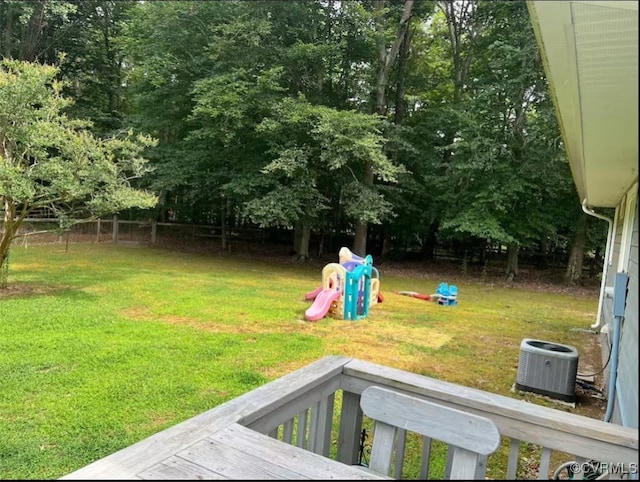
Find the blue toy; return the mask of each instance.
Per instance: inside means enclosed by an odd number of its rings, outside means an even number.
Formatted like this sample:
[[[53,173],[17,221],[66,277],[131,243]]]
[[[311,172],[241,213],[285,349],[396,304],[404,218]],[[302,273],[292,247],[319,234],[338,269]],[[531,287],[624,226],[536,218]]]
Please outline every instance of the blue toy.
[[[438,304],[446,306],[457,306],[457,299],[458,291],[457,286],[453,285],[449,285],[446,283],[440,283],[436,291],[437,299]]]

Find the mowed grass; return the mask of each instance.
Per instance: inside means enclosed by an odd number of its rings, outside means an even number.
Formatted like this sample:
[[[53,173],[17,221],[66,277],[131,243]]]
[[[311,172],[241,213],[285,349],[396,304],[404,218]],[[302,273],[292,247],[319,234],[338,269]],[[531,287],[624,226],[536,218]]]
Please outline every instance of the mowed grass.
[[[0,298],[0,475],[4,479],[56,479],[93,461],[329,354],[350,356],[517,398],[526,396],[511,391],[516,378],[520,342],[525,336],[571,344],[582,350],[589,336],[573,328],[585,329],[594,321],[598,297],[560,292],[507,288],[470,279],[442,279],[433,273],[411,276],[378,268],[384,301],[372,308],[368,317],[354,322],[329,318],[314,322],[304,321],[304,312],[310,304],[303,295],[320,285],[322,266],[301,265],[286,261],[188,253],[147,247],[89,243],[85,244],[14,247],[10,260],[9,288]],[[432,294],[441,281],[458,284],[459,306],[447,307],[396,293],[403,290]]]

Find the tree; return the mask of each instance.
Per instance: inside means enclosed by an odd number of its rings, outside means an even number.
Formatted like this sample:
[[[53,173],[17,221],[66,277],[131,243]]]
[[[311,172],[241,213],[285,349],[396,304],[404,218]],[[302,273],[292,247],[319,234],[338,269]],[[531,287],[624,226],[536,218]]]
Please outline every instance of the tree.
[[[116,0],[80,0],[58,1],[34,0],[29,2],[9,0],[0,2],[0,24],[4,30],[0,38],[0,53],[6,58],[57,65],[61,53],[65,54],[65,62],[60,66],[59,77],[70,80],[65,84],[64,95],[75,100],[67,113],[76,117],[86,118],[93,122],[92,131],[97,134],[110,134],[122,127],[123,80],[121,75],[123,64],[120,49],[113,42],[119,35],[125,11],[135,6],[135,2],[124,2]]]
[[[458,239],[472,236],[508,247],[507,279],[514,279],[518,274],[517,260],[519,249],[532,247],[553,230],[558,218],[550,207],[565,201],[571,180],[568,164],[559,142],[560,135],[540,56],[524,4],[520,2],[484,2],[478,4],[477,14],[487,26],[482,30],[467,81],[469,94],[462,99],[458,113],[459,127],[443,183],[447,189],[441,200],[444,206],[441,230]]]
[[[392,207],[380,193],[360,181],[354,174],[362,169],[363,163],[371,163],[374,175],[383,181],[396,182],[397,176],[405,171],[401,167],[393,164],[383,153],[384,138],[380,132],[381,119],[375,115],[311,105],[303,96],[297,99],[287,98],[276,108],[273,116],[264,120],[257,128],[271,139],[273,160],[262,169],[264,194],[247,203],[247,214],[256,222],[264,226],[279,226],[294,225],[299,232],[295,249],[299,259],[306,260],[309,256],[309,241],[311,228],[320,226],[325,211],[340,212],[347,219],[354,223],[361,221],[379,223],[390,214]]]
[[[587,235],[587,215],[581,211],[576,218],[575,225],[572,236],[567,267],[564,276],[564,283],[568,286],[582,285],[582,275],[584,256],[584,251]]]
[[[53,63],[57,61],[58,48],[56,42],[67,35],[72,24],[68,16],[76,11],[76,6],[71,2],[61,1],[33,0],[28,2],[15,0],[5,0],[0,3],[0,23],[3,31],[0,37],[0,52],[3,57],[27,61],[37,61],[43,63]]]
[[[159,146],[148,154],[155,171],[149,185],[160,194],[160,202],[175,209],[179,221],[226,225],[239,219],[239,206],[252,196],[252,187],[261,167],[265,165],[264,153],[266,146],[255,133],[255,127],[268,113],[272,98],[280,99],[284,95],[280,86],[281,70],[273,58],[279,54],[279,35],[271,35],[272,22],[281,17],[269,10],[278,6],[277,2],[150,2],[138,3],[126,12],[126,24],[118,41],[125,53],[128,111],[131,119],[143,130],[159,138]]]
[[[5,212],[0,238],[0,286],[6,287],[10,246],[23,222],[33,210],[40,210],[57,219],[62,228],[67,228],[82,218],[87,219],[133,207],[147,208],[154,206],[157,200],[155,195],[135,188],[132,184],[133,179],[140,177],[146,172],[146,160],[141,155],[142,150],[156,144],[151,138],[129,132],[122,136],[101,140],[90,134],[88,122],[69,118],[64,111],[72,102],[61,95],[62,83],[55,78],[59,71],[56,67],[5,59],[0,62],[0,199]]]
[[[420,101],[423,106],[411,123],[419,128],[418,132],[428,132],[427,136],[414,140],[422,157],[429,160],[418,167],[416,174],[422,181],[422,191],[431,193],[429,203],[421,209],[422,224],[422,252],[425,259],[431,261],[435,258],[437,238],[443,219],[444,212],[441,208],[441,200],[446,197],[451,187],[447,185],[446,179],[453,164],[454,141],[460,134],[461,122],[458,114],[464,110],[463,101],[466,97],[468,89],[468,80],[478,40],[486,26],[478,12],[479,0],[436,0],[436,11],[431,19],[424,54],[414,68],[419,74],[425,70],[419,78],[426,78],[421,88]]]
[[[373,6],[376,32],[375,36],[377,51],[377,71],[374,90],[375,96],[374,113],[385,117],[387,113],[387,93],[390,71],[396,60],[410,23],[414,4],[414,0],[405,0],[401,18],[398,25],[392,33],[393,38],[388,46],[384,20],[388,9],[384,9],[384,0],[375,0]],[[353,245],[354,251],[364,255],[366,251],[368,223],[363,220],[356,223]],[[372,163],[364,161],[362,181],[365,186],[371,187],[374,183],[374,167]]]
[[[64,95],[72,98],[74,102],[69,111],[70,115],[91,120],[93,124],[92,131],[98,135],[109,135],[126,125],[123,118],[124,100],[124,85],[123,72],[124,62],[122,50],[117,40],[124,24],[125,13],[135,6],[135,2],[125,2],[114,0],[72,0],[76,9],[67,15],[68,22],[62,24],[52,42],[54,50],[66,53],[66,60],[60,66],[60,76],[68,81],[65,85]]]

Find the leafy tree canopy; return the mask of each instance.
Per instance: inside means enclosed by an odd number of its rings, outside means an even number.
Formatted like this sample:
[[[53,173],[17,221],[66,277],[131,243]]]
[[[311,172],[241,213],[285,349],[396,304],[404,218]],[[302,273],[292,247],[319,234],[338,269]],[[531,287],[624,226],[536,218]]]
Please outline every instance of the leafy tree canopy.
[[[144,149],[155,145],[155,140],[141,135],[136,136],[130,131],[120,136],[107,139],[97,139],[89,132],[89,122],[68,118],[64,111],[72,102],[61,95],[62,83],[55,79],[58,72],[56,67],[4,59],[0,63],[0,198],[4,211],[4,221],[0,235],[0,270],[4,268],[12,241],[20,225],[29,214],[38,210],[58,219],[64,228],[82,218],[89,218],[134,207],[149,208],[157,202],[156,195],[135,188],[131,181],[147,172],[146,160],[141,154]]]

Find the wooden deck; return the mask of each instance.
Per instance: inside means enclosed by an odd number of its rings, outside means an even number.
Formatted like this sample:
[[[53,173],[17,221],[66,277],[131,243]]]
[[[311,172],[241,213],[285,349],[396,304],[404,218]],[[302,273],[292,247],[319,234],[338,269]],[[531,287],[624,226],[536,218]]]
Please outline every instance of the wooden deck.
[[[359,395],[368,387],[373,385],[390,388],[437,403],[484,416],[494,421],[508,449],[508,459],[502,477],[513,480],[521,462],[519,454],[523,444],[540,446],[538,478],[549,478],[551,455],[554,451],[571,454],[576,461],[596,460],[623,469],[638,468],[638,430],[619,426],[577,415],[383,366],[345,357],[333,356],[324,358],[110,455],[67,475],[61,479],[270,479],[274,478],[313,479],[372,479],[375,475],[358,465],[363,419]],[[409,456],[404,453],[409,434],[404,430],[396,442],[396,461],[389,476],[397,479],[404,478]],[[431,440],[422,440],[419,478],[427,478],[430,468]],[[481,461],[491,467],[493,458]]]
[[[238,424],[234,423],[194,444],[163,461],[137,474],[138,478],[150,480],[156,479],[171,480],[216,479],[341,479],[383,479],[359,467],[344,464],[272,438]]]

